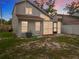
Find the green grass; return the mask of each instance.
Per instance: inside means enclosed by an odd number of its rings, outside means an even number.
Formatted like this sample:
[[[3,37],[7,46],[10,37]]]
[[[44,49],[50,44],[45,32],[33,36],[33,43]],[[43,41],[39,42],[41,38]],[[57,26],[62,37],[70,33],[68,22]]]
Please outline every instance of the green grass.
[[[14,37],[12,33],[13,32],[0,32],[0,38],[9,38]]]
[[[71,44],[79,47],[79,36],[73,37],[61,36],[53,38],[51,38],[55,41],[60,43],[64,42],[63,43]]]
[[[18,45],[24,42],[29,42],[39,40],[39,38],[35,37],[35,36],[31,38],[22,38],[24,39],[18,38],[15,36],[10,32],[0,32],[0,51],[1,49],[0,53],[2,50],[5,50],[16,45]]]
[[[49,43],[52,42],[56,42],[60,44],[62,43],[66,43],[68,46],[68,44],[73,45],[76,47],[79,47],[79,36],[73,37],[74,36],[71,37],[65,36],[51,37],[53,38],[48,37],[36,38],[38,37],[34,36],[31,38],[22,38],[24,39],[18,38],[15,36],[10,32],[1,32],[0,34],[0,38],[2,38],[2,40],[0,40],[0,53],[1,55],[0,55],[0,59],[6,59],[4,58],[9,59],[20,59],[18,58],[25,59],[39,59],[41,57],[44,59],[46,59],[43,57],[48,57],[50,59],[61,59],[61,57],[64,57],[68,59],[72,59],[68,57],[71,55],[79,55],[79,53],[77,54],[76,50],[79,50],[79,49],[75,49],[74,47],[68,47],[68,49],[64,49],[63,46],[61,49],[57,50],[58,49],[52,50],[50,48],[46,48],[45,46],[41,48],[34,48],[30,50],[24,49],[23,47],[15,48],[15,46],[21,46],[19,45],[25,43],[26,44],[30,42],[36,41],[37,43],[41,42],[41,43],[45,42],[45,40],[49,38],[52,39],[48,41]],[[11,48],[11,51],[6,52],[6,50],[10,50]],[[34,46],[34,42],[33,44],[30,45]],[[5,55],[1,56],[3,54]]]

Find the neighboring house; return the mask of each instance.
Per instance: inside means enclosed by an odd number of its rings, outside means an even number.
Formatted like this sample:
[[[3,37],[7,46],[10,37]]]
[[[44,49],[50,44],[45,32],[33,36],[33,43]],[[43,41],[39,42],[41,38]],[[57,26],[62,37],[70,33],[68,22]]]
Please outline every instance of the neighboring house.
[[[62,24],[62,28],[61,32],[65,34],[72,34],[79,35],[79,18],[78,18],[74,16],[64,15],[60,15],[63,17]],[[59,14],[58,16],[60,16]]]
[[[47,35],[56,33],[59,34],[61,33],[61,21],[60,20],[62,19],[58,19],[58,18],[54,16],[54,17],[47,14],[49,13],[47,13],[42,9],[36,5],[32,3],[27,0],[25,1],[23,1],[16,3],[13,11],[13,14],[12,19],[13,17],[12,22],[13,31],[17,36],[22,37],[20,36],[25,36],[26,32],[30,32],[34,35]]]

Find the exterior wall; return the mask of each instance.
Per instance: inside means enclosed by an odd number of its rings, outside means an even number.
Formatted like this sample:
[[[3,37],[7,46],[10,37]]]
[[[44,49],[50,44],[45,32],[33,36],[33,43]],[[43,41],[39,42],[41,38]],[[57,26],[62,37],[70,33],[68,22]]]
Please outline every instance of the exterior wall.
[[[28,3],[23,3],[15,6],[17,7],[14,9],[14,10],[12,23],[13,29],[15,33],[19,36],[22,36],[23,34],[22,29],[22,26],[21,22],[23,21],[18,21],[18,17],[17,19],[16,14],[20,14],[27,15],[39,16],[44,19],[43,23],[42,21],[40,27],[41,27],[40,30],[40,35],[45,34],[45,35],[48,34],[53,34],[53,21],[51,21],[51,19],[40,11]],[[37,30],[37,33],[35,30],[35,22],[31,21],[33,22],[28,22],[28,30],[29,31],[33,32],[34,35],[39,35]],[[58,31],[57,29],[58,32],[56,33],[61,33],[61,24],[62,23],[58,22]],[[32,14],[26,14],[27,8],[32,8]],[[26,28],[27,26],[25,27],[23,27],[23,29],[27,29]],[[27,30],[23,30],[25,31]],[[24,26],[25,26],[25,25],[24,24]],[[31,31],[31,29],[32,29],[32,30]]]
[[[28,3],[26,3],[26,6],[25,11],[26,9],[25,13],[27,10],[27,8],[32,8],[32,15],[42,17],[40,18],[44,18],[44,20],[50,20],[50,18],[44,14],[34,7]],[[28,15],[28,14],[27,13],[27,15]]]
[[[62,33],[66,34],[64,33],[68,34],[72,34],[79,35],[79,19],[76,18],[68,15],[64,15],[63,18],[62,23],[63,21],[62,27],[62,31],[61,29]]]
[[[23,36],[21,29],[21,25],[22,26],[20,19],[19,21],[16,15],[17,14],[21,14],[22,15],[23,14],[24,16],[25,12],[25,8],[26,4],[25,6],[26,3],[22,3],[17,5],[16,5],[14,9],[12,19],[13,17],[12,22],[13,31],[18,37]]]
[[[21,14],[22,15],[23,14],[24,16],[25,12],[25,4],[27,3],[23,3],[16,5],[16,14]]]
[[[40,22],[40,26],[39,31],[36,30],[39,26],[36,28],[36,24],[35,23],[37,22],[31,21],[27,24],[29,24],[28,27],[28,31],[33,33],[33,35],[42,35],[42,31],[43,27],[42,26],[42,22],[38,21]]]
[[[15,34],[18,35],[18,19],[15,14],[16,14],[16,7],[15,7],[12,17],[12,23],[13,33],[17,33]]]
[[[71,34],[79,35],[79,25],[62,25],[62,33]]]
[[[42,28],[43,30],[42,26],[42,22],[40,22],[40,31],[38,31],[40,32],[36,31],[35,23],[37,22],[32,21],[28,21],[30,22],[26,21],[24,22],[28,22],[27,25],[21,23],[25,21],[20,21],[20,25],[22,25],[20,27],[21,31],[20,32],[21,36],[24,36],[25,38],[25,33],[28,32],[32,32],[33,35],[42,35]],[[26,30],[26,28],[27,28],[27,29]]]
[[[50,22],[49,26],[48,25],[48,22],[47,25],[46,24],[44,25],[44,22],[43,22],[43,24],[41,23],[41,29],[40,28],[41,31],[40,34],[53,34],[53,24],[51,25],[51,22],[53,23],[52,21],[50,21],[51,19],[49,17],[42,13],[42,12],[40,12],[39,10],[28,3],[26,4],[26,8],[25,9],[26,9],[26,11],[27,11],[27,8],[32,8],[32,14],[31,15],[38,16],[44,19],[44,21]],[[51,28],[46,30],[46,28],[45,27],[50,27]],[[36,35],[39,35],[35,31],[33,31]],[[30,25],[29,27],[31,27]],[[33,28],[35,30],[34,27]],[[28,14],[25,14],[28,15]],[[27,13],[27,12],[26,12]],[[33,25],[32,25],[33,26]],[[42,27],[43,27],[43,28]]]
[[[76,24],[74,25],[79,24],[79,19],[68,15],[64,15],[63,18],[62,23],[65,25],[71,25]],[[78,23],[77,24],[77,22],[78,22]]]

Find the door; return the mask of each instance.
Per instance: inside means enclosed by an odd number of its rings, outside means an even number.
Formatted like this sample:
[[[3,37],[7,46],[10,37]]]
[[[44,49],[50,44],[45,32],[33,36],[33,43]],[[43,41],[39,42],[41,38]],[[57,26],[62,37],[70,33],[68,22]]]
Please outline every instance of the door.
[[[39,22],[35,22],[35,31],[36,35],[41,35],[42,33],[42,22],[38,21]]]
[[[29,21],[28,24],[28,32],[31,32],[34,36],[35,32],[35,26],[34,21]]]
[[[42,25],[40,21],[39,22],[37,21],[30,21],[29,24],[29,32],[30,32],[34,35],[41,35],[42,33]]]
[[[53,25],[53,33],[56,34],[57,34],[57,22],[54,22]]]

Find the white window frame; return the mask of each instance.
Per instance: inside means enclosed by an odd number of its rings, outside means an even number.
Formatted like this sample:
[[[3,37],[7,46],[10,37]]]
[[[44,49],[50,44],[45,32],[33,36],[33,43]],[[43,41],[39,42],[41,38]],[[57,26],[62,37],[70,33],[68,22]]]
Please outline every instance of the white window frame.
[[[28,31],[28,22],[26,21],[22,21],[21,24],[21,32],[24,33]]]

